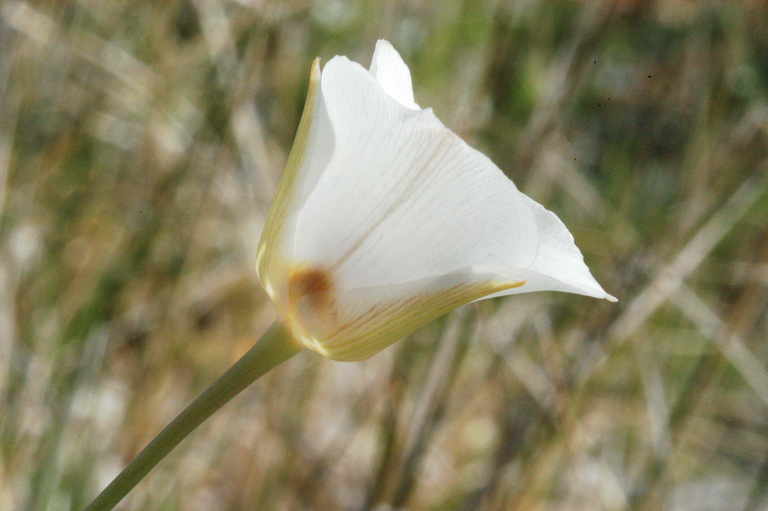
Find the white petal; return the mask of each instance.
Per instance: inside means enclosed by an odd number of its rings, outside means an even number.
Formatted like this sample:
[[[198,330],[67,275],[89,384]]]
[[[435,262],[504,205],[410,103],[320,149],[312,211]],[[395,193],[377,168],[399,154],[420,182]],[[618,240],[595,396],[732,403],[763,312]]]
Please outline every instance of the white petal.
[[[315,186],[321,175],[327,167],[334,149],[334,131],[329,117],[325,100],[321,90],[318,90],[313,108],[306,149],[303,153],[297,190],[294,199],[297,205],[304,201]]]
[[[516,269],[529,267],[533,263],[538,242],[537,226],[527,200],[488,158],[471,148],[444,126],[429,110],[417,111],[406,109],[386,94],[363,68],[341,56],[331,60],[322,72],[321,89],[334,131],[335,149],[326,169],[299,214],[292,258],[298,264],[325,269],[333,273],[340,307],[358,308],[359,296],[352,299],[352,290],[362,288],[386,290],[416,282],[432,284],[421,292],[438,292],[432,285],[445,286],[442,276],[462,271],[487,275],[486,268]]]
[[[308,94],[303,115],[282,177],[278,194],[273,204],[262,238],[259,251],[259,268],[261,281],[270,296],[275,297],[275,283],[271,282],[278,275],[269,276],[260,274],[269,271],[268,267],[275,262],[274,259],[281,259],[291,250],[298,212],[329,163],[334,149],[334,133],[320,85],[321,75],[318,58],[313,62]]]
[[[539,243],[533,263],[526,269],[512,271],[506,278],[525,280],[527,285],[485,297],[491,297],[537,291],[562,291],[600,298],[615,302],[616,298],[606,292],[594,278],[584,262],[582,254],[576,245],[573,237],[561,220],[554,214],[529,197],[522,195],[534,214],[539,236]]]
[[[393,46],[387,40],[379,40],[376,45],[370,67],[370,72],[386,93],[408,108],[415,109],[421,108],[415,102],[410,71],[407,65]]]

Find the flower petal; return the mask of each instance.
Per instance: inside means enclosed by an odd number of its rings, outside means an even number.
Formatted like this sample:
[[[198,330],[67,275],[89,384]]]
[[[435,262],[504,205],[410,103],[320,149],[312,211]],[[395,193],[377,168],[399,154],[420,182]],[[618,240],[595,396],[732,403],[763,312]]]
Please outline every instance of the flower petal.
[[[560,291],[584,295],[616,302],[616,298],[606,292],[594,278],[586,265],[573,237],[561,220],[553,213],[529,197],[523,195],[534,214],[539,236],[539,244],[533,263],[526,269],[516,269],[506,275],[508,279],[521,279],[527,282],[524,288],[512,289],[491,295],[484,298],[538,291]]]
[[[296,216],[301,204],[311,191],[330,160],[334,145],[333,131],[320,87],[321,72],[318,58],[312,64],[309,87],[304,109],[294,142],[284,169],[279,188],[270,210],[262,235],[257,255],[257,273],[268,294],[274,299],[276,294],[275,281],[280,279],[284,271],[279,267],[286,251],[285,242],[293,239]]]
[[[393,46],[387,40],[379,40],[376,45],[369,70],[384,91],[404,106],[411,109],[421,109],[415,102],[410,71],[407,65]]]
[[[321,84],[336,142],[333,156],[299,215],[292,258],[300,263],[332,270],[343,289],[392,285],[448,274],[463,268],[482,266],[526,268],[532,263],[537,245],[537,230],[532,211],[513,183],[485,156],[471,148],[442,124],[430,110],[415,111],[406,109],[386,95],[364,69],[343,57],[335,57],[324,67]]]
[[[308,340],[311,347],[329,358],[337,360],[362,360],[380,351],[396,341],[453,309],[487,295],[522,286],[525,282],[511,282],[499,283],[494,280],[495,275],[479,273],[472,269],[464,269],[450,274],[395,286],[383,286],[379,289],[369,288],[360,288],[347,291],[345,298],[349,320],[339,323],[318,340]],[[425,292],[430,289],[441,291]]]

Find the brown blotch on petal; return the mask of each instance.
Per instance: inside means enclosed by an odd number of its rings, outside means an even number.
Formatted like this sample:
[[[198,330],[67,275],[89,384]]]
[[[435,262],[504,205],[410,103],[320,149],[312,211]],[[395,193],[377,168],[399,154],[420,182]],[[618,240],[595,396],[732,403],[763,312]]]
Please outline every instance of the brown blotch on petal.
[[[309,307],[315,313],[328,313],[334,302],[334,297],[332,280],[330,275],[326,270],[314,268],[304,268],[294,271],[290,276],[288,285],[289,299],[292,305],[299,310]]]

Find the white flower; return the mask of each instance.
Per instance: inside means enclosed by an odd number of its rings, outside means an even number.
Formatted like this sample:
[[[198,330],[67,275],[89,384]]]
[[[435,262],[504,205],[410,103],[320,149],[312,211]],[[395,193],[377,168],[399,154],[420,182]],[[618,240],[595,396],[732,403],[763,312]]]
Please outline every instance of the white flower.
[[[469,146],[437,119],[431,109],[422,109],[415,103],[409,69],[390,42],[378,41],[369,70],[339,55],[330,60],[321,72],[317,59],[313,65],[305,109],[277,196],[264,229],[258,253],[258,271],[260,280],[296,339],[309,348],[335,360],[363,360],[453,308],[477,300],[509,294],[549,290],[570,292],[616,301],[592,277],[572,236],[557,216],[522,193],[487,157]]]

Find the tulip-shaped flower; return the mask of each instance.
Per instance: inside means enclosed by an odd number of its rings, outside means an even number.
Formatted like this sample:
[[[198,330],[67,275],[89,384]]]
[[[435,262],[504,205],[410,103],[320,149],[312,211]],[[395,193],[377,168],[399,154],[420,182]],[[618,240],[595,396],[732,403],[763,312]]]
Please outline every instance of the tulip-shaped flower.
[[[306,347],[338,361],[365,359],[444,313],[466,303],[497,296],[547,290],[571,292],[616,301],[593,278],[571,234],[557,216],[518,190],[493,162],[445,127],[430,109],[422,109],[415,103],[409,70],[391,43],[378,41],[369,70],[343,57],[334,57],[321,69],[314,61],[304,113],[277,196],[264,229],[258,253],[258,275],[294,338]]]
[[[336,360],[365,359],[444,313],[470,302],[501,295],[548,290],[571,292],[616,301],[593,279],[569,231],[555,215],[522,193],[489,159],[466,144],[437,119],[430,109],[422,109],[415,103],[409,69],[388,41],[378,41],[369,71],[342,56],[333,58],[322,71],[314,61],[305,109],[278,193],[263,232],[257,256],[258,274],[265,289],[278,308],[280,319],[247,353],[168,424],[92,502],[86,511],[109,511],[167,454],[208,417],[263,374],[299,352],[301,345]]]

